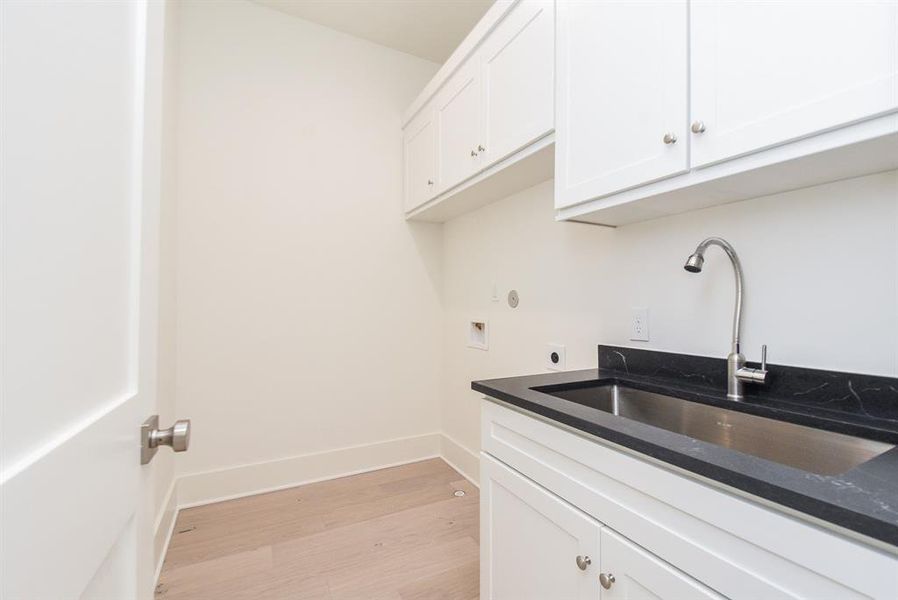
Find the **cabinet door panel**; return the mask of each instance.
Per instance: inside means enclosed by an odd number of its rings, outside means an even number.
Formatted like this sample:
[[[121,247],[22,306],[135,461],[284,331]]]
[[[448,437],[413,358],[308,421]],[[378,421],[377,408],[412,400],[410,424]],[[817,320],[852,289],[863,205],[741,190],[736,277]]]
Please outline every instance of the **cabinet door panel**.
[[[843,0],[810,3],[797,0],[758,2],[754,0],[694,0],[691,4],[691,120],[705,123],[705,132],[692,135],[692,166],[703,166],[841,126],[898,108],[898,2]]]
[[[600,524],[562,500],[485,454],[481,454],[481,598],[496,600],[595,600],[599,595],[598,570]],[[581,570],[577,562],[577,556],[589,558],[592,563]]]
[[[481,163],[485,167],[509,155],[552,130],[554,121],[554,6],[552,0],[522,0],[488,37],[481,53],[481,67],[484,125],[481,144],[485,149],[481,154]]]
[[[684,172],[688,169],[687,102],[688,85],[687,74],[687,4],[685,0],[633,2],[627,1],[572,1],[557,4],[556,207],[564,207]],[[675,143],[664,143],[665,133],[676,137]]]
[[[441,192],[461,182],[474,174],[478,164],[477,157],[472,155],[477,146],[480,129],[480,101],[478,67],[476,60],[470,60],[454,75],[437,96],[436,105],[436,118],[438,130],[438,191]]]
[[[603,528],[601,535],[601,569],[603,573],[614,578],[609,588],[602,590],[601,600],[640,600],[691,599],[722,600],[722,597],[697,581],[607,528]]]
[[[410,211],[431,199],[435,194],[435,144],[433,118],[432,112],[428,107],[406,127],[404,134],[405,178],[405,210]]]

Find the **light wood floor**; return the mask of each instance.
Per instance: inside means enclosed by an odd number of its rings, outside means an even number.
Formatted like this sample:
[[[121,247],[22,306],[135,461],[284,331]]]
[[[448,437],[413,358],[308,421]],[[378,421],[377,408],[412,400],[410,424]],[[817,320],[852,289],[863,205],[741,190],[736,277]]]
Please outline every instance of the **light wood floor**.
[[[440,459],[434,459],[393,468],[185,510],[179,514],[156,592],[156,600],[253,599],[405,600],[416,599],[472,600],[478,598],[479,576],[478,489]],[[463,497],[453,496],[455,490],[466,491]]]

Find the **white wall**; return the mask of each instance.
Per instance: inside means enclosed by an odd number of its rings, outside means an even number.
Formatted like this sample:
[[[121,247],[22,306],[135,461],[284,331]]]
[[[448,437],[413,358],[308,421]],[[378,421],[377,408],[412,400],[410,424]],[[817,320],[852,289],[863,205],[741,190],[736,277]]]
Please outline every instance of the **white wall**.
[[[166,0],[165,8],[163,66],[162,123],[161,142],[162,148],[159,243],[159,271],[157,393],[156,409],[163,427],[168,427],[178,416],[175,406],[176,332],[177,315],[176,272],[177,157],[178,153],[177,120],[177,107],[178,46],[180,13],[178,0]],[[154,566],[158,566],[163,554],[168,535],[174,520],[176,501],[174,494],[175,456],[170,452],[164,450],[157,453],[149,467],[152,472],[152,503],[154,518]]]
[[[893,171],[613,229],[581,224],[553,222],[551,181],[446,223],[444,233],[444,369],[442,389],[442,422],[444,431],[472,452],[479,449],[479,394],[470,391],[470,380],[543,372],[546,343],[566,344],[568,369],[595,367],[597,342],[723,357],[729,350],[733,301],[733,274],[727,258],[716,248],[709,249],[703,274],[687,274],[681,267],[699,240],[717,234],[734,244],[742,260],[747,284],[742,348],[750,360],[758,360],[760,344],[768,344],[770,362],[898,376],[898,172]],[[490,320],[490,346],[487,352],[465,347],[467,320],[482,315]],[[649,307],[651,342],[633,342],[629,340],[630,307]],[[503,298],[509,289],[518,289],[521,300],[518,309],[510,309]],[[496,281],[502,300],[497,304],[490,301],[492,281]]]
[[[346,471],[364,467],[391,454],[392,440],[411,438],[409,453],[431,452],[433,431],[449,435],[438,450],[475,476],[480,396],[468,388],[473,379],[541,372],[547,342],[566,344],[568,369],[594,367],[598,342],[725,357],[728,348],[733,298],[731,270],[723,254],[712,248],[702,275],[686,274],[681,265],[698,241],[713,234],[733,241],[743,260],[747,278],[744,349],[751,360],[767,342],[773,362],[898,376],[898,174],[892,172],[613,229],[553,221],[551,181],[439,226],[404,222],[401,215],[400,114],[438,66],[247,2],[184,1],[180,25],[178,212],[173,218],[177,292],[176,365],[177,416],[195,420],[191,452],[176,458],[188,501],[262,488],[287,477],[296,482],[334,472],[316,467],[322,456]],[[628,341],[629,311],[636,305],[650,308],[650,343]],[[486,317],[490,322],[490,349],[486,352],[465,347],[467,320]],[[503,298],[512,287],[520,292],[521,307],[511,310]],[[502,300],[490,301],[494,281]]]
[[[190,451],[176,458],[180,474],[191,474],[439,431],[439,357],[441,341],[440,274],[441,227],[406,224],[401,213],[401,112],[437,69],[437,65],[243,1],[184,1],[180,23],[179,130],[177,241],[177,416],[193,418],[194,431]]]

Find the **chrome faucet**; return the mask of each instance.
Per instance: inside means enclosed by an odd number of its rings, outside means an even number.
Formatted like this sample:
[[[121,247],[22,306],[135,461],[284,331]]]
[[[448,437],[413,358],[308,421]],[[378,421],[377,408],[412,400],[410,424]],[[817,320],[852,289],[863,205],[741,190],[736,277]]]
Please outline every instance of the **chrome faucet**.
[[[740,261],[733,246],[723,239],[718,237],[711,237],[702,241],[696,248],[693,254],[689,256],[684,266],[685,270],[692,273],[698,273],[702,271],[704,260],[704,254],[708,247],[714,245],[719,246],[728,256],[733,266],[735,278],[735,306],[733,322],[731,350],[727,359],[728,380],[727,391],[727,397],[732,400],[739,401],[743,399],[743,383],[765,384],[767,379],[766,358],[766,345],[762,345],[762,363],[760,369],[745,367],[746,359],[740,350],[740,345],[744,281],[743,273]]]

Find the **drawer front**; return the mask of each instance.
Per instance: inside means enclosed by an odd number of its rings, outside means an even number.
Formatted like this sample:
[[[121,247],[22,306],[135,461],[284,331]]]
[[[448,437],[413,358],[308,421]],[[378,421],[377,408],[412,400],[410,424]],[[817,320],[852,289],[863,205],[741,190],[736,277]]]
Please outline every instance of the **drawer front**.
[[[898,598],[898,558],[680,474],[611,445],[578,434],[487,400],[482,407],[482,450],[495,457],[714,590],[732,598]]]

